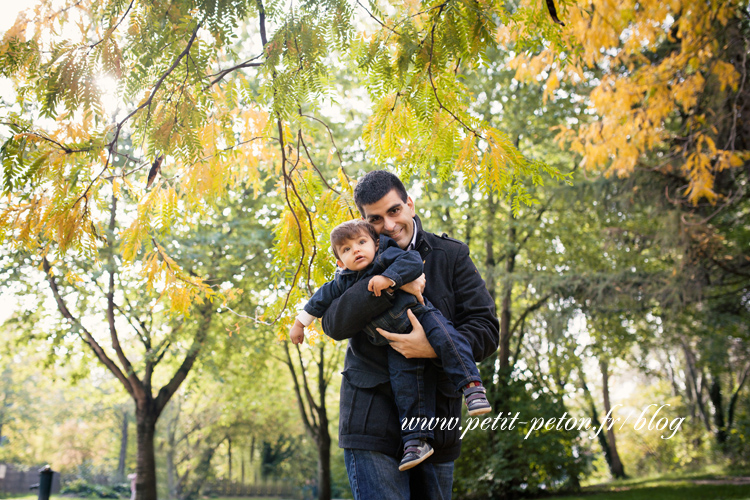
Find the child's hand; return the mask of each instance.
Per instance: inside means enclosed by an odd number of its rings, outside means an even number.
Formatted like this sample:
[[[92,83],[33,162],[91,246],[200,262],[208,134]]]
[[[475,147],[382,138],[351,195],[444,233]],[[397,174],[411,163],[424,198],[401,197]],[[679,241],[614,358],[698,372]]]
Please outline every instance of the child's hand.
[[[299,321],[295,321],[295,324],[291,328],[289,333],[291,340],[295,344],[299,344],[303,343],[304,339],[304,327]]]
[[[381,291],[393,286],[393,281],[385,276],[379,275],[373,277],[369,282],[368,286],[368,290],[374,293],[378,298],[381,294]]]

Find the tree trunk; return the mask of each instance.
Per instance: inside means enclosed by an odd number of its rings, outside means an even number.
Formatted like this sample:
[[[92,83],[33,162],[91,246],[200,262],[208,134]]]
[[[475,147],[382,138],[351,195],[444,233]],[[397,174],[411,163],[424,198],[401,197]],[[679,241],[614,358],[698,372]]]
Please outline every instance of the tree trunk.
[[[593,428],[597,429],[601,428],[601,424],[598,418],[598,413],[594,399],[586,383],[582,367],[579,364],[578,371],[582,389],[584,393],[584,397],[589,407]],[[600,432],[597,436],[600,445],[603,451],[608,467],[612,470],[612,457],[610,448],[605,434]]]
[[[690,380],[695,398],[695,402],[705,427],[707,431],[711,432],[712,430],[709,418],[703,402],[703,398],[702,383],[698,384],[698,378],[694,354],[684,339],[681,342],[685,356]]]
[[[155,464],[154,441],[155,429],[157,418],[155,406],[151,400],[137,402],[136,407],[137,441],[137,457],[136,500],[157,500],[156,462]]]
[[[611,455],[611,459],[610,470],[613,477],[617,479],[622,479],[627,477],[624,471],[624,468],[617,451],[614,431],[611,422],[611,418],[605,420],[604,424],[607,430],[607,438]],[[609,415],[611,410],[610,398],[609,397],[608,362],[604,360],[599,362],[602,375],[604,407],[605,415]]]
[[[468,197],[466,207],[466,214],[464,234],[464,241],[469,248],[471,248],[471,240],[474,226],[475,226],[473,215],[473,196],[474,186],[470,184],[467,187],[467,191]]]
[[[318,443],[318,500],[331,500],[331,478],[330,455],[331,439],[328,431],[327,418],[321,419]]]
[[[227,478],[231,483],[232,477],[232,445],[231,436],[227,435],[228,451],[228,473]]]
[[[124,481],[125,477],[125,471],[127,454],[128,436],[128,426],[129,424],[128,411],[124,409],[122,413],[121,436],[120,447],[117,472],[118,481]]]
[[[178,498],[178,491],[176,478],[177,474],[174,460],[175,456],[177,418],[170,418],[167,423],[167,428],[166,432],[167,436],[166,459],[166,467],[168,487],[168,495],[170,499],[174,499]],[[179,412],[179,400],[174,402],[177,408],[175,411]]]
[[[241,484],[245,485],[245,456],[240,451],[241,465]]]
[[[739,376],[737,386],[734,391],[732,395],[728,406],[727,417],[727,426],[726,424],[727,432],[731,430],[733,426],[735,409],[739,394],[750,372],[750,363],[745,366],[742,372]]]
[[[722,400],[722,393],[720,379],[718,376],[712,376],[712,381],[709,393],[709,397],[714,407],[714,415],[715,435],[717,443],[722,447],[726,446],[727,434],[725,425],[724,412]]]
[[[509,375],[510,369],[511,312],[513,283],[512,274],[514,272],[516,252],[516,229],[511,216],[509,220],[509,225],[507,235],[507,249],[505,259],[505,276],[503,284],[503,292],[501,305],[500,322],[500,345],[499,349],[500,371]]]

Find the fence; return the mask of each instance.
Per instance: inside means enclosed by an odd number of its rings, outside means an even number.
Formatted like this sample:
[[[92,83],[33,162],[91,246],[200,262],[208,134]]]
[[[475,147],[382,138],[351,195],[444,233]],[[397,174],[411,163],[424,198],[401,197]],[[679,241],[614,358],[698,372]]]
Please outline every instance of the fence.
[[[42,466],[31,467],[27,468],[12,464],[0,464],[0,494],[28,494],[32,485],[38,484],[40,479],[39,470]],[[53,476],[52,488],[51,493],[56,494],[60,492],[61,482],[60,474],[56,473]]]
[[[257,497],[261,496],[270,497],[279,497],[290,498],[296,496],[297,491],[290,482],[276,481],[271,481],[253,484],[243,484],[235,482],[225,481],[217,481],[205,485],[203,489],[204,494],[210,496],[235,497]]]

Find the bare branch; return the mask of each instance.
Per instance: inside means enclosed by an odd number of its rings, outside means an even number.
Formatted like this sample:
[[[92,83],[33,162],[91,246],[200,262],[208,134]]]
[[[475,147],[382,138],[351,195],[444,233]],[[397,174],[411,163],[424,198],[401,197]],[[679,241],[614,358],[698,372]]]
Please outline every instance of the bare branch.
[[[129,380],[122,371],[111,358],[109,358],[102,348],[78,319],[74,317],[67,307],[63,298],[60,293],[57,283],[52,273],[51,266],[45,255],[42,259],[43,268],[59,310],[63,317],[79,330],[81,336],[94,352],[98,358],[123,385],[130,395],[134,397],[134,389]]]
[[[257,62],[252,62],[263,56],[263,54],[261,54],[244,62],[211,75],[208,75],[209,78],[216,76],[216,78],[209,83],[209,87],[214,85],[223,79],[227,75],[239,69],[251,67],[259,67],[263,65],[263,63]]]
[[[156,414],[159,415],[173,395],[187,376],[199,354],[203,343],[207,337],[209,328],[213,317],[213,311],[210,304],[204,306],[201,312],[202,320],[198,327],[193,341],[184,358],[182,363],[168,383],[160,389],[155,401]]]
[[[283,345],[286,356],[286,360],[284,362],[289,369],[292,376],[293,384],[298,405],[305,429],[316,439],[316,429],[311,425],[304,403],[299,385],[299,383],[295,369],[289,352],[287,343],[285,341]]]
[[[295,344],[295,348],[297,352],[299,361],[300,363],[303,386],[310,411],[310,415],[313,426],[317,429],[319,429],[319,424],[317,420],[317,415],[320,411],[320,407],[316,404],[314,399],[310,390],[310,384],[306,376],[306,370],[299,345]]]
[[[115,31],[124,20],[132,8],[135,0],[131,0],[130,4],[123,15],[120,19],[115,25],[114,27],[106,29],[108,33],[109,31],[109,35]],[[106,39],[108,35],[105,35],[102,39],[88,46],[90,51],[92,49],[101,43]]]
[[[110,333],[112,345],[125,372],[131,382],[134,392],[141,393],[143,389],[139,380],[130,362],[125,355],[120,344],[115,322],[115,308],[114,299],[115,277],[114,246],[114,235],[116,224],[116,212],[117,198],[113,192],[110,210],[110,219],[107,245],[108,249],[108,261],[109,287],[106,295],[107,303],[107,308],[106,312]]]

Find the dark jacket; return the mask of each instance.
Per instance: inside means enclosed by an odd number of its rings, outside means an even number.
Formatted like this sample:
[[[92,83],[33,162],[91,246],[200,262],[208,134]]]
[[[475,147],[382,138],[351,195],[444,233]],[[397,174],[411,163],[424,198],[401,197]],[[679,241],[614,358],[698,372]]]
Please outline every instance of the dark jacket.
[[[304,307],[305,311],[318,318],[322,317],[334,299],[339,297],[356,282],[377,275],[382,275],[394,281],[396,289],[418,278],[423,272],[423,263],[420,254],[415,251],[405,251],[399,248],[396,242],[387,236],[381,235],[379,239],[377,250],[372,263],[366,268],[360,271],[338,268],[332,281],[326,283],[318,289]]]
[[[396,406],[389,382],[386,346],[374,346],[361,331],[370,320],[389,309],[392,299],[386,293],[377,298],[367,290],[367,280],[354,283],[340,298],[334,300],[322,318],[323,328],[327,335],[337,340],[350,339],[346,354],[340,398],[339,446],[343,448],[372,450],[399,458],[401,450],[400,425]],[[494,302],[470,257],[467,245],[451,238],[423,232],[418,216],[416,249],[423,258],[426,281],[424,296],[469,339],[476,362],[486,359],[497,350],[499,341],[499,327]],[[433,363],[428,363],[424,376],[437,378],[436,416],[460,419],[462,400],[442,370]],[[455,460],[460,454],[460,431],[456,425],[452,430],[435,428],[434,454],[429,461],[442,462]]]

